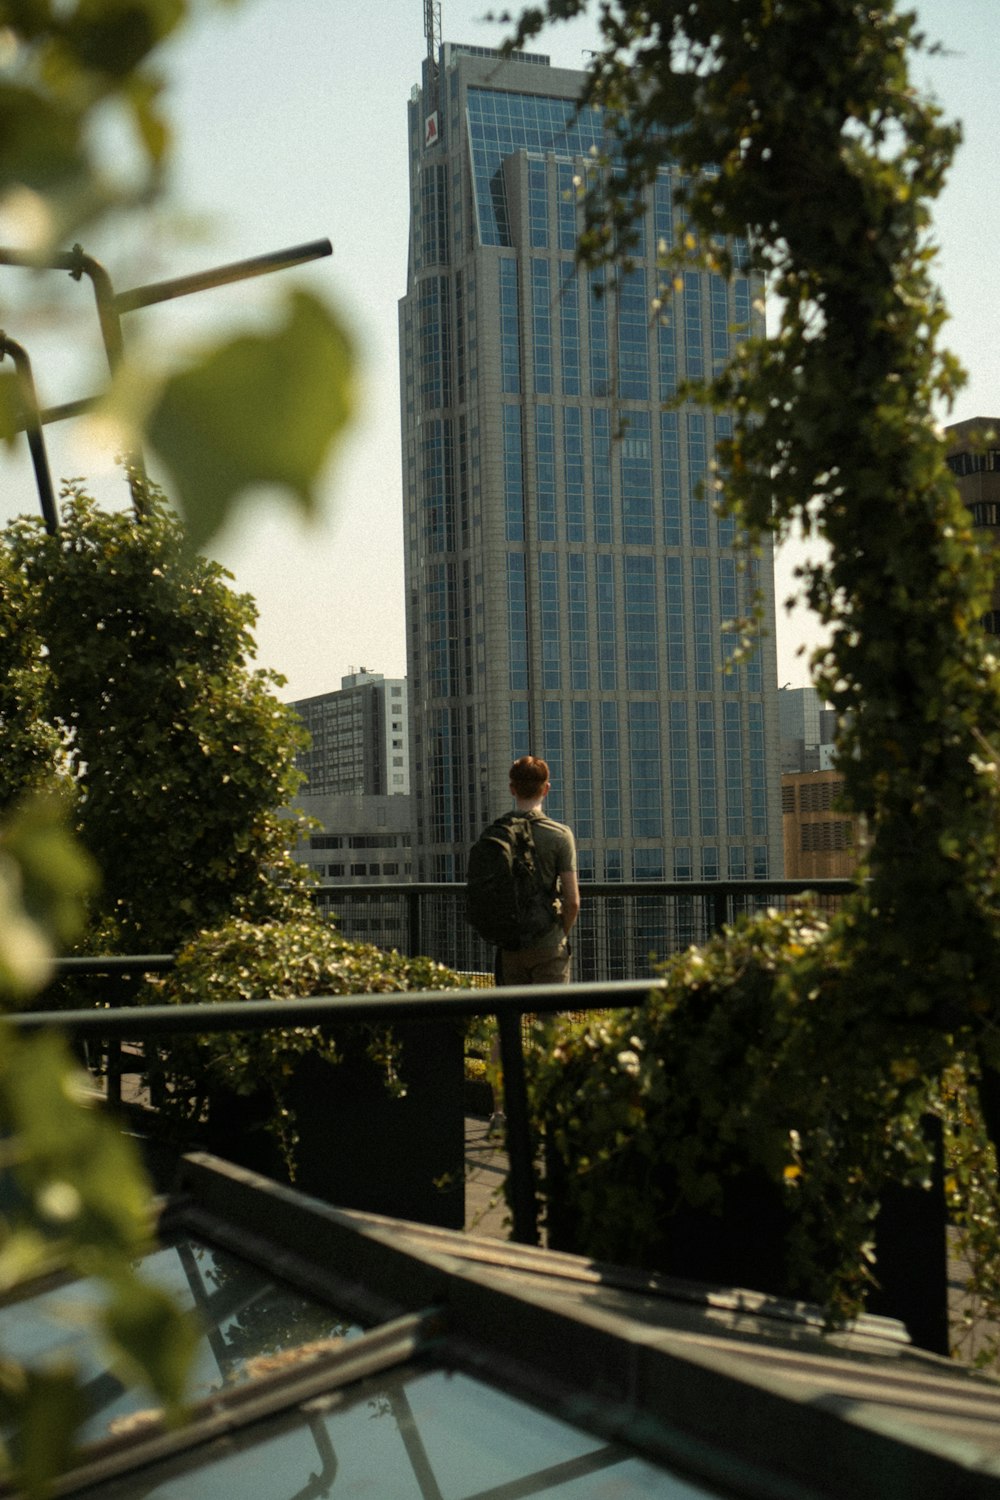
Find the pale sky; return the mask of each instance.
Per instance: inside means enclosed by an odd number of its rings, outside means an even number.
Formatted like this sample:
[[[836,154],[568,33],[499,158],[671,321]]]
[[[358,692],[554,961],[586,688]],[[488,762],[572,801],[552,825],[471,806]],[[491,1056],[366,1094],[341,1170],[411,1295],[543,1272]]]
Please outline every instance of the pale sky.
[[[85,243],[121,289],[327,237],[335,255],[311,266],[129,315],[125,334],[161,351],[268,316],[292,284],[305,282],[332,301],[353,331],[358,346],[363,393],[359,418],[323,480],[323,518],[309,527],[271,497],[261,496],[215,550],[259,604],[258,661],[288,677],[283,697],[301,697],[339,687],[342,675],[361,666],[395,677],[405,674],[396,304],[405,290],[407,235],[406,103],[424,57],[423,0],[385,0],[375,9],[341,0],[245,0],[198,23],[164,57],[177,132],[171,197],[140,225],[123,225]],[[921,0],[915,7],[926,32],[946,45],[946,54],[916,65],[915,83],[930,86],[949,115],[961,119],[966,137],[934,216],[941,252],[937,274],[952,316],[944,337],[970,374],[949,421],[1000,412],[1000,311],[994,250],[1000,239],[992,167],[1000,132],[1000,94],[994,82],[1000,15],[997,0]],[[104,375],[88,292],[59,276],[54,310],[28,309],[25,272],[3,272],[0,326],[28,347],[43,405],[95,392]],[[85,475],[108,502],[122,493],[105,456],[83,447],[72,423],[46,430],[54,476]],[[505,29],[482,21],[490,0],[442,0],[444,39],[496,46]],[[0,451],[0,520],[38,507],[24,445],[15,455]],[[580,68],[595,37],[589,21],[553,29],[537,46],[558,65]],[[811,638],[807,620],[778,621],[778,681],[801,685],[809,679],[797,646]],[[787,565],[778,571],[778,600],[791,589]]]

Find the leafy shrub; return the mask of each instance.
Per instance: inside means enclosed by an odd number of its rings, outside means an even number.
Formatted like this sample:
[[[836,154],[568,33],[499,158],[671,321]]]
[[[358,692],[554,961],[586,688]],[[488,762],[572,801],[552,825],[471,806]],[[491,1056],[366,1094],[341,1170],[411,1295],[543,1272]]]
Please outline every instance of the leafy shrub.
[[[170,951],[196,932],[237,914],[260,922],[307,910],[303,869],[292,858],[298,823],[282,813],[302,779],[293,762],[304,733],[296,715],[274,695],[284,679],[253,666],[256,608],[250,596],[234,592],[227,571],[196,553],[161,497],[150,493],[144,518],[101,511],[73,482],[64,493],[61,528],[54,537],[36,519],[17,519],[0,537],[0,584],[9,572],[20,588],[0,608],[0,662],[11,676],[0,698],[0,738],[15,775],[0,773],[0,803],[8,780],[18,786],[42,779],[45,752],[75,790],[74,810],[79,837],[102,871],[102,896],[94,908],[91,941],[102,951]],[[16,606],[16,629],[6,628]]]
[[[177,956],[175,970],[150,984],[146,997],[160,1003],[218,1003],[265,999],[280,1001],[319,995],[374,994],[462,987],[462,978],[430,958],[413,958],[349,940],[316,914],[262,925],[238,918],[194,938]],[[359,1023],[337,1029],[336,1036],[315,1026],[173,1038],[169,1052],[170,1089],[165,1098],[165,1114],[175,1125],[187,1130],[201,1119],[212,1095],[223,1091],[246,1097],[267,1096],[267,1127],[276,1135],[290,1171],[294,1171],[295,1122],[285,1096],[297,1064],[307,1053],[337,1064],[347,1038],[361,1040],[369,1057],[383,1069],[387,1088],[405,1093],[405,1081],[399,1077],[391,1028]]]
[[[955,1356],[982,1367],[1000,1368],[1000,1183],[998,1179],[996,1150],[985,1124],[978,1096],[979,1064],[974,1058],[966,1065],[955,1064],[945,1072],[941,1085],[941,1112],[944,1123],[945,1191],[954,1237],[950,1252],[961,1271],[962,1292],[952,1307],[952,1343]]]
[[[940,1038],[928,1027],[898,1025],[890,1045],[853,973],[840,924],[827,924],[809,907],[740,922],[710,943],[667,962],[645,1005],[589,1020],[559,1020],[530,1057],[532,1106],[549,1154],[548,1217],[569,1223],[578,1252],[653,1269],[669,1269],[671,1237],[687,1214],[722,1215],[747,1182],[782,1219],[774,1285],[759,1288],[818,1301],[840,1315],[856,1310],[873,1280],[872,1228],[882,1186],[892,1180],[918,1185],[929,1177],[929,1148],[920,1129],[920,1118],[938,1102],[927,1079],[939,1076]]]

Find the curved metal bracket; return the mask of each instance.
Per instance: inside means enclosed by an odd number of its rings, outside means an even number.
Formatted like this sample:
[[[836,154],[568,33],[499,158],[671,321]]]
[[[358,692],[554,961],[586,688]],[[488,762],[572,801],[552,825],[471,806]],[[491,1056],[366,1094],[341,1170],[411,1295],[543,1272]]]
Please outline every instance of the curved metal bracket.
[[[103,342],[110,372],[114,375],[124,359],[124,342],[121,324],[121,314],[196,292],[248,279],[331,255],[334,251],[329,239],[322,239],[182,277],[138,287],[116,294],[107,270],[78,243],[68,252],[61,252],[47,259],[0,246],[0,265],[67,271],[76,282],[86,276],[92,284]],[[31,423],[25,421],[34,458],[37,448],[36,473],[41,497],[40,463],[49,471],[40,432],[43,422],[80,414],[95,403],[92,397],[39,412],[29,365]],[[146,509],[147,479],[143,454],[138,450],[125,456],[135,514],[141,518]],[[8,340],[8,352],[12,352],[21,347]],[[55,516],[54,498],[50,503]],[[47,482],[51,498],[51,479]]]
[[[23,346],[0,331],[0,360],[9,355],[14,364],[19,383],[24,413],[24,426],[32,458],[42,514],[49,534],[55,535],[59,528],[58,513],[44,439],[42,421],[29,356]]]

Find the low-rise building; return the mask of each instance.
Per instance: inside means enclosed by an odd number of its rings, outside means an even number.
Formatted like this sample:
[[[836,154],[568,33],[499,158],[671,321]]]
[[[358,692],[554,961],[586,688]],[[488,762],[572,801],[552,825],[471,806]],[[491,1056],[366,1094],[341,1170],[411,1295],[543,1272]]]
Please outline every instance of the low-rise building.
[[[851,878],[854,874],[864,846],[863,821],[839,805],[843,786],[843,775],[830,769],[782,774],[782,805],[786,878]]]
[[[406,679],[389,679],[363,668],[342,678],[340,689],[291,702],[309,732],[311,744],[296,759],[307,780],[303,790],[310,795],[410,796]]]
[[[412,880],[411,802],[409,797],[350,795],[315,796],[299,795],[294,806],[316,821],[311,831],[299,841],[294,856],[314,874],[314,900],[319,913],[332,917],[348,937],[379,942],[380,946],[398,946],[404,943],[405,929],[402,905],[390,912],[381,908],[368,914],[352,899],[349,914],[338,905],[337,889],[346,885],[398,885]]]
[[[778,692],[781,733],[782,807],[785,871],[787,878],[849,878],[854,875],[863,846],[863,821],[839,806],[844,777],[835,769],[836,714],[812,687],[793,689],[785,686]]]

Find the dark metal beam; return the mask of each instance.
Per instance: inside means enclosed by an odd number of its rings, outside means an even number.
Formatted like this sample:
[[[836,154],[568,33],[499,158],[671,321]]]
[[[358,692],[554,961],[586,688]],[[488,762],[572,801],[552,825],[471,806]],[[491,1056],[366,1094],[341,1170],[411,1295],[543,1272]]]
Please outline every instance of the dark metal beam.
[[[115,294],[114,301],[116,310],[120,314],[184,296],[266,274],[331,255],[334,250],[329,239],[325,238],[204,271],[160,282],[140,286]]]

